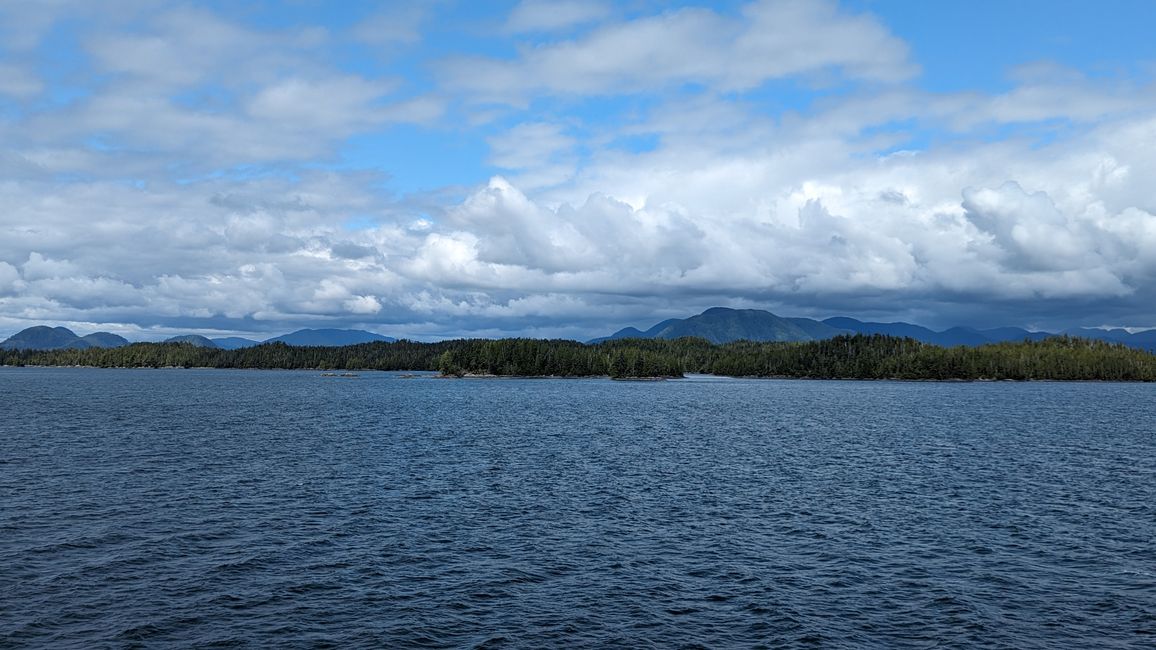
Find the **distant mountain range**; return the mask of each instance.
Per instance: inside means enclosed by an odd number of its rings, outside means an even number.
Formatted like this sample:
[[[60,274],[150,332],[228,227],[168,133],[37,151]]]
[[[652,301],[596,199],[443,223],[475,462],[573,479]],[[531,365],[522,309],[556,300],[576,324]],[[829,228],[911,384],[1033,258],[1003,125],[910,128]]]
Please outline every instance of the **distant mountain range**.
[[[910,338],[944,347],[973,346],[1006,341],[1038,340],[1061,334],[1125,344],[1130,347],[1156,352],[1156,329],[1132,333],[1122,329],[1075,328],[1056,333],[1036,331],[1013,327],[983,329],[955,327],[940,331],[904,322],[883,323],[862,321],[847,317],[834,317],[821,320],[782,317],[763,310],[715,307],[689,318],[665,320],[644,331],[629,326],[609,336],[592,339],[590,343],[626,338],[673,339],[689,336],[700,337],[717,344],[740,340],[788,342],[822,340],[845,334],[882,334]],[[238,337],[210,338],[198,335],[175,336],[164,342],[182,342],[204,347],[232,350],[266,343],[279,342],[296,346],[342,346],[376,341],[391,342],[395,339],[363,330],[329,329],[304,329],[261,341]],[[81,337],[64,327],[35,326],[25,329],[0,343],[0,349],[37,349],[41,350],[119,347],[130,343],[124,337],[105,332],[98,332]]]
[[[212,339],[199,335],[174,336],[162,342],[186,343],[202,347],[226,349],[230,350],[259,345],[263,343],[282,342],[288,345],[334,347],[376,341],[393,342],[393,338],[362,330],[324,329],[303,329],[292,333],[260,341],[237,337],[229,337]],[[129,344],[128,340],[120,336],[106,332],[98,332],[81,337],[65,327],[34,326],[21,331],[0,343],[0,349],[23,349],[46,350],[120,347]]]
[[[206,337],[199,335],[184,335],[180,336],[175,336],[164,340],[165,343],[187,343],[199,347],[212,348],[216,348],[220,347],[212,340]]]
[[[807,341],[827,339],[843,334],[881,334],[910,338],[944,347],[973,346],[1007,341],[1040,340],[1061,334],[1120,343],[1136,348],[1156,352],[1156,329],[1132,333],[1122,329],[1109,330],[1085,328],[1076,328],[1057,333],[1034,331],[1012,327],[985,329],[955,327],[940,331],[904,322],[885,323],[861,321],[846,317],[833,317],[821,321],[807,318],[785,318],[763,310],[712,308],[685,319],[667,319],[644,331],[631,327],[622,329],[609,336],[593,339],[591,343],[624,338],[645,338],[673,339],[685,336],[698,336],[717,344],[738,340],[767,341]]]
[[[0,343],[0,348],[9,349],[30,349],[45,350],[74,348],[78,349],[119,347],[130,343],[125,339],[117,335],[105,332],[98,332],[82,337],[78,336],[69,329],[62,327],[33,326],[22,331]]]
[[[709,309],[700,314],[684,319],[671,319],[661,322],[644,332],[630,326],[609,336],[592,340],[591,343],[626,338],[644,338],[673,339],[690,336],[703,338],[716,344],[738,340],[767,341],[807,341],[831,338],[848,332],[819,321],[803,318],[786,318],[761,310],[738,310],[718,307]]]
[[[377,341],[392,342],[397,339],[361,330],[325,329],[302,329],[292,333],[268,339],[264,342],[282,342],[288,345],[301,346],[337,346],[352,345]]]
[[[259,345],[261,341],[238,337],[225,337],[223,338],[216,338],[211,340],[217,348],[229,350],[237,349]]]
[[[1041,340],[1057,334],[1031,331],[1020,328],[1011,327],[979,330],[974,328],[954,327],[939,332],[920,326],[903,322],[890,323],[866,322],[844,317],[827,318],[823,322],[833,327],[860,334],[881,334],[913,338],[920,341],[946,347],[963,346],[975,346],[996,342],[1034,340]]]

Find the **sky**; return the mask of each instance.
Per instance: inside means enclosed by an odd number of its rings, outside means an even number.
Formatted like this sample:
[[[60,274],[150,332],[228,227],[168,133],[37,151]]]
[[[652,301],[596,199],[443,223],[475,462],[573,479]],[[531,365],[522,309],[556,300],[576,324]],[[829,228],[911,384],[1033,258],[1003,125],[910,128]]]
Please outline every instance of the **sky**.
[[[866,320],[1057,330],[1078,326],[1156,327],[1156,43],[1156,4],[1147,0],[1063,1],[758,0],[714,3],[625,0],[346,2],[313,0],[186,2],[135,0],[0,0],[0,338],[32,325],[66,326],[81,334],[104,329],[140,341],[187,333],[265,337],[305,327],[361,328],[401,338],[533,336],[584,339],[720,306],[767,309],[783,316],[852,316]]]

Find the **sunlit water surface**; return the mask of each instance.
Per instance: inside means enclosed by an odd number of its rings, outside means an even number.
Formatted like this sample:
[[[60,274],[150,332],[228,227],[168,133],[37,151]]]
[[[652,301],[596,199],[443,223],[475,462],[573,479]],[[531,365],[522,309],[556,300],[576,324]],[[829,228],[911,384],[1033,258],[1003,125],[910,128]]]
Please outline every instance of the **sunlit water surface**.
[[[363,372],[358,378],[323,377],[317,372],[0,368],[0,647],[248,646],[253,647],[760,647],[1154,647],[1156,631],[1156,386],[1134,384],[841,382],[697,379],[638,383],[601,380],[445,380]]]

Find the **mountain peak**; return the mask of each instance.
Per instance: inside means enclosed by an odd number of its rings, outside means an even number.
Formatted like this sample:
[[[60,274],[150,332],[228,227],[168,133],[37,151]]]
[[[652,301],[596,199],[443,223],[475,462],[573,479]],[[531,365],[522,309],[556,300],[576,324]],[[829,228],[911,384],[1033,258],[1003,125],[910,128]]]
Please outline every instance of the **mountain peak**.
[[[189,335],[174,336],[163,341],[165,343],[187,343],[198,347],[213,348],[218,348],[216,343],[204,336],[191,334]]]
[[[0,347],[7,349],[17,349],[46,350],[72,348],[80,348],[93,347],[90,343],[83,340],[72,331],[63,327],[33,326],[20,331],[1,343]]]
[[[282,342],[289,345],[333,347],[373,342],[392,342],[396,339],[371,332],[359,330],[325,328],[321,329],[302,329],[291,333],[266,340],[265,343]]]
[[[621,330],[607,339],[632,338],[649,338],[672,339],[686,337],[701,337],[713,343],[726,343],[738,340],[767,341],[807,341],[830,338],[846,332],[814,320],[801,318],[785,319],[765,310],[712,307],[694,316],[684,319],[672,319],[662,322],[643,332],[632,327]],[[592,342],[599,342],[605,339],[596,339]]]

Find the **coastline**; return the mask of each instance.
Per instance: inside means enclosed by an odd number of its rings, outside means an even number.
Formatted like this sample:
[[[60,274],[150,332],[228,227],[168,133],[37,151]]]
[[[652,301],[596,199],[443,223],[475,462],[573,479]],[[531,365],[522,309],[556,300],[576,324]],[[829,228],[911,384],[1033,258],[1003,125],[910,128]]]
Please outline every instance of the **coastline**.
[[[870,382],[982,384],[997,383],[1024,384],[1029,383],[1061,383],[1066,384],[1089,383],[1153,384],[1156,380],[1083,378],[1069,379],[1045,378],[923,378],[897,377],[809,376],[777,375],[729,375],[705,373],[687,373],[692,376],[628,377],[612,377],[608,375],[583,375],[497,374],[467,373],[460,376],[440,374],[436,371],[421,369],[397,369],[383,370],[368,368],[353,368],[349,369],[254,367],[245,368],[204,366],[110,366],[80,365],[0,364],[0,369],[80,369],[124,371],[139,370],[183,371],[194,370],[280,372],[318,373],[319,378],[357,378],[357,374],[395,374],[397,379],[525,380],[603,380],[632,383],[651,383],[687,381],[692,384],[698,378],[715,381],[740,380],[816,381],[820,382],[841,381]]]

